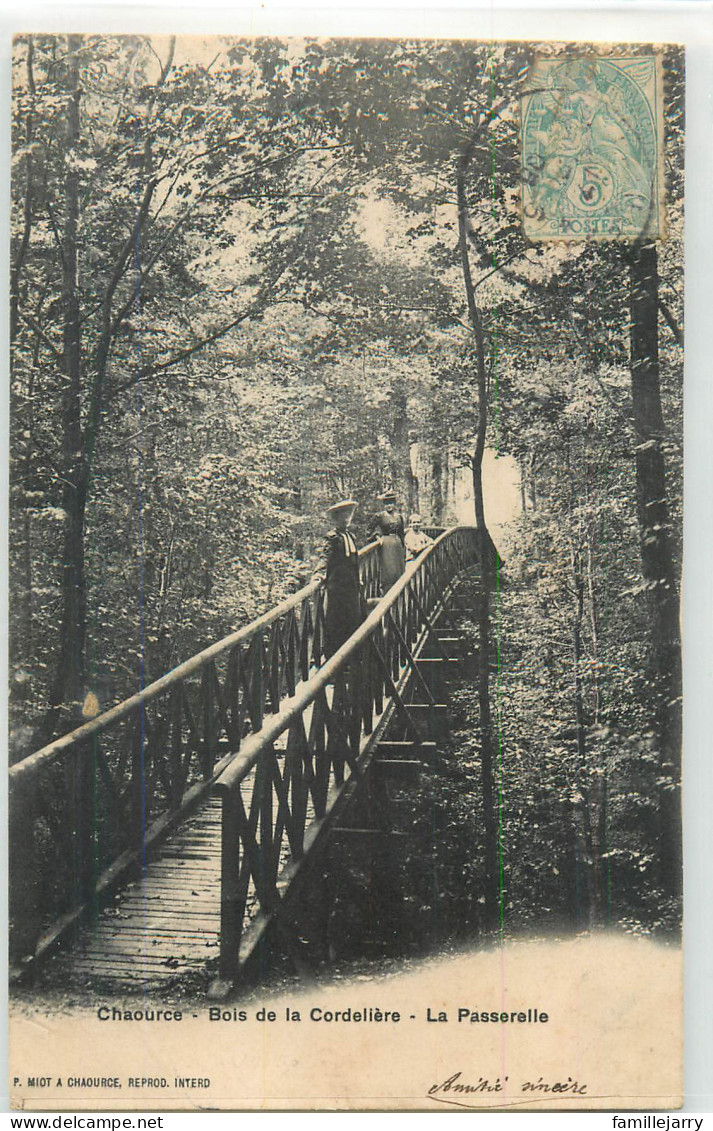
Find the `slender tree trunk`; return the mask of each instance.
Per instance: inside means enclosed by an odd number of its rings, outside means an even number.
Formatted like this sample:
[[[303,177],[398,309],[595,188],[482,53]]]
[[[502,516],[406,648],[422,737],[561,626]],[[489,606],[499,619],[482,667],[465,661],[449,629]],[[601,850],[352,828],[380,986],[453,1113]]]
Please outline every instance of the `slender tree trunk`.
[[[433,452],[431,464],[432,478],[431,501],[431,509],[433,521],[437,525],[442,525],[443,519],[442,465],[441,458],[441,452]]]
[[[535,457],[531,454],[528,465],[527,474],[527,478],[531,507],[531,511],[537,511],[537,505],[536,481],[535,472]]]
[[[658,347],[658,280],[657,253],[654,244],[635,249],[631,262],[631,365],[634,423],[637,441],[636,459],[637,510],[641,535],[641,554],[644,577],[650,586],[652,612],[656,621],[656,649],[660,656],[659,667],[670,670],[671,649],[677,650],[680,644],[678,596],[669,537],[669,522],[662,442],[664,431],[660,391]]]
[[[589,605],[589,618],[592,652],[592,722],[595,733],[592,753],[596,755],[593,767],[592,789],[593,819],[593,861],[595,893],[598,919],[602,919],[604,896],[604,883],[606,843],[607,766],[599,747],[601,741],[598,734],[600,710],[599,649],[598,614],[592,551],[594,538],[593,531],[593,519],[590,515],[587,531],[586,562],[587,594]]]
[[[21,239],[11,267],[10,288],[10,342],[14,343],[19,327],[20,281],[25,258],[29,247],[32,230],[34,198],[34,172],[32,152],[34,110],[30,108],[27,112],[25,135],[25,144],[27,148],[25,175],[25,189],[23,211],[23,226]],[[26,68],[28,90],[33,104],[35,95],[34,64],[34,43],[32,35],[28,36]]]
[[[635,246],[630,261],[630,292],[631,306],[630,329],[633,412],[636,437],[636,470],[637,502],[643,575],[648,587],[652,629],[651,677],[656,689],[658,730],[662,756],[662,776],[671,783],[661,794],[661,832],[659,842],[660,881],[669,895],[677,899],[681,893],[682,865],[680,795],[681,756],[681,674],[679,604],[669,533],[669,521],[662,440],[664,432],[660,390],[658,340],[658,276],[657,253],[654,243]]]
[[[34,652],[33,581],[32,516],[30,507],[26,498],[23,503],[23,590],[21,596],[21,611],[19,621],[23,636],[22,645],[29,665]],[[39,338],[35,345],[33,361],[28,377],[27,394],[28,409],[26,427],[29,434],[21,464],[24,485],[22,489],[23,495],[28,491],[33,478],[34,432],[35,414],[34,409],[35,387],[35,376],[39,363]]]
[[[574,603],[572,626],[574,703],[577,746],[578,786],[582,798],[581,807],[585,854],[584,867],[586,878],[588,920],[591,925],[599,920],[599,903],[597,885],[597,868],[595,838],[596,817],[592,815],[596,807],[595,791],[591,785],[591,768],[588,763],[588,755],[582,672],[582,625],[584,617],[584,602],[585,586],[578,552],[571,547],[571,576],[573,585]]]
[[[392,462],[392,478],[395,487],[398,491],[404,508],[410,512],[413,508],[413,480],[411,468],[408,411],[406,390],[399,384],[394,390],[392,398],[393,412],[393,423],[391,440]]]
[[[461,154],[457,168],[457,191],[459,226],[459,247],[470,321],[474,334],[476,353],[476,379],[478,410],[477,430],[471,464],[476,527],[479,533],[479,552],[481,576],[477,604],[478,642],[478,691],[485,856],[485,907],[486,921],[491,927],[497,924],[500,907],[500,878],[498,856],[498,824],[496,808],[495,764],[497,751],[490,700],[490,667],[491,653],[490,594],[494,586],[498,564],[485,520],[482,480],[482,467],[487,425],[487,381],[485,347],[481,316],[476,303],[469,258],[467,235],[468,216],[465,183],[471,156],[470,147]]]
[[[27,380],[25,433],[21,443],[23,454],[17,458],[19,483],[13,493],[14,501],[13,510],[21,507],[22,521],[18,532],[21,544],[20,557],[23,580],[13,604],[17,610],[12,636],[11,657],[21,665],[31,665],[33,631],[32,608],[33,559],[32,554],[32,519],[27,495],[33,474],[33,415],[34,379],[38,361],[38,348],[36,344]],[[27,39],[26,78],[31,104],[26,113],[25,134],[25,185],[21,236],[12,261],[10,277],[10,345],[12,351],[19,331],[20,285],[23,268],[32,235],[34,196],[34,172],[32,150],[34,119],[35,82],[34,77],[34,42],[31,34]],[[10,383],[11,417],[17,423],[21,413],[21,398],[16,391],[16,381]],[[14,479],[14,467],[11,473],[11,490]]]
[[[60,632],[56,674],[51,695],[51,722],[54,727],[61,706],[69,710],[72,723],[79,720],[83,695],[86,612],[86,586],[84,552],[84,533],[87,490],[87,471],[81,417],[81,334],[78,283],[78,249],[79,193],[78,176],[72,159],[79,137],[80,88],[78,54],[83,37],[72,34],[68,37],[66,139],[66,148],[70,157],[65,182],[65,221],[63,239],[63,278],[62,282],[64,386],[62,400],[62,416],[64,483],[62,503],[64,515]]]
[[[420,512],[421,507],[420,498],[419,465],[419,458],[420,446],[418,441],[416,431],[409,432],[409,446],[408,457],[409,461],[411,494],[409,505],[412,512]]]

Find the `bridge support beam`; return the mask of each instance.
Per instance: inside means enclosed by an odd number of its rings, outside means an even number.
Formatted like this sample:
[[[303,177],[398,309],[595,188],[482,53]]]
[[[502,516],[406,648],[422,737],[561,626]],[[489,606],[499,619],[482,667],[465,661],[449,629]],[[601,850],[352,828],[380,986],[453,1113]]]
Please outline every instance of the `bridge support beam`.
[[[404,760],[408,761],[417,760],[421,763],[427,765],[433,762],[437,747],[435,741],[425,741],[417,743],[410,740],[402,741],[387,739],[378,744],[376,752],[376,762],[398,760]]]
[[[438,742],[448,739],[450,734],[448,723],[448,705],[443,703],[420,703],[410,702],[407,709],[416,722],[422,733],[427,733],[432,741]]]
[[[435,658],[451,660],[461,660],[465,653],[465,643],[462,636],[454,629],[443,627],[436,630],[435,634],[426,641],[421,658]]]
[[[454,658],[419,656],[417,663],[418,669],[435,702],[442,703],[447,702],[447,683],[459,666],[458,660]]]

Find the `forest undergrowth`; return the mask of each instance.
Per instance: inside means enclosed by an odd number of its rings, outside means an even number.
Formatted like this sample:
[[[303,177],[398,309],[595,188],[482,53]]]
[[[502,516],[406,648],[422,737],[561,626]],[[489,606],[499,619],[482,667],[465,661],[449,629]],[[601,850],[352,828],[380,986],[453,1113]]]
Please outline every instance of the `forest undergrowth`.
[[[657,825],[653,803],[657,781],[655,739],[650,733],[639,735],[636,706],[641,710],[641,681],[608,681],[613,698],[595,725],[585,716],[585,744],[577,733],[573,682],[567,679],[567,651],[554,663],[539,619],[537,578],[529,571],[502,568],[494,598],[493,700],[497,722],[497,762],[495,773],[499,875],[498,923],[487,922],[484,890],[484,829],[474,649],[476,626],[463,618],[458,628],[470,643],[458,677],[450,686],[449,739],[439,743],[436,759],[411,785],[390,789],[396,835],[378,861],[354,855],[342,859],[332,930],[340,957],[355,961],[364,956],[415,956],[522,936],[567,934],[607,928],[663,938],[677,935],[677,909],[665,896],[657,876]]]

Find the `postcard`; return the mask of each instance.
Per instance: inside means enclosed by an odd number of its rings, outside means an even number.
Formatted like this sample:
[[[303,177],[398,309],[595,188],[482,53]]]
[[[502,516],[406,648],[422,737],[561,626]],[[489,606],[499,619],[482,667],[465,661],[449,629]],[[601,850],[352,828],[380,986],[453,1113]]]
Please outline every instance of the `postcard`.
[[[10,687],[10,1077],[12,1106],[24,1110],[668,1110],[682,1104],[681,632],[685,49],[673,43],[460,38],[115,34],[107,31],[17,34],[13,45],[11,278]]]

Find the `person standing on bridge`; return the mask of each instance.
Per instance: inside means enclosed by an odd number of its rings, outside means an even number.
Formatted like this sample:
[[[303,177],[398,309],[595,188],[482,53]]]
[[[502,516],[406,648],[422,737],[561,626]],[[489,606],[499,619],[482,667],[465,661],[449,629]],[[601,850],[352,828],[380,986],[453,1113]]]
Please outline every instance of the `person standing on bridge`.
[[[324,653],[328,660],[359,627],[362,621],[362,611],[358,551],[354,540],[348,529],[357,505],[355,500],[346,500],[334,504],[327,509],[327,513],[334,522],[334,528],[326,535],[312,581],[321,581],[326,586],[325,639]]]
[[[378,539],[381,571],[381,589],[384,594],[392,587],[403,573],[405,566],[405,548],[404,543],[405,531],[403,515],[396,508],[397,497],[395,493],[389,490],[378,496],[378,501],[383,503],[383,510],[374,516],[370,539]]]
[[[432,544],[433,540],[421,530],[421,516],[418,514],[412,514],[409,521],[409,527],[405,535],[405,544],[407,561],[412,561],[428,546]]]

